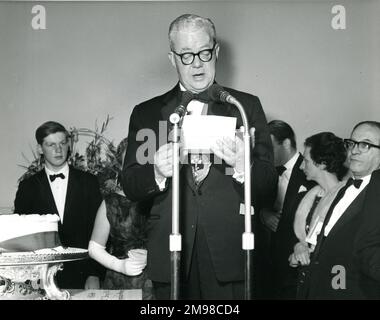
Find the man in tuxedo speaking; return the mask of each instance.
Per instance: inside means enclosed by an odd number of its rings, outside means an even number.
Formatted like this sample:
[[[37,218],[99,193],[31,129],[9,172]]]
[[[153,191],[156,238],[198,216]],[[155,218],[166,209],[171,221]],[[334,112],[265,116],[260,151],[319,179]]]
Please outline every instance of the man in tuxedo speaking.
[[[60,123],[49,121],[41,125],[36,131],[36,136],[38,152],[44,156],[45,168],[30,177],[20,182],[15,199],[15,214],[57,214],[60,218],[58,229],[60,241],[63,246],[87,249],[96,215],[97,210],[102,200],[97,179],[94,175],[76,169],[68,165],[67,161],[69,149],[69,138],[67,130]],[[85,260],[65,263],[63,270],[57,273],[57,280],[59,288],[76,289],[99,289],[99,277],[103,271],[101,266],[91,259]]]
[[[129,144],[126,154],[122,176],[122,184],[126,195],[132,200],[148,202],[151,206],[148,227],[148,274],[154,285],[156,297],[162,299],[170,299],[170,264],[169,237],[171,233],[172,183],[173,165],[172,161],[173,145],[159,138],[160,122],[167,124],[168,118],[180,104],[183,92],[188,91],[197,96],[187,105],[187,111],[194,115],[213,115],[237,118],[237,128],[243,125],[238,111],[231,105],[218,101],[209,101],[207,91],[215,81],[216,68],[220,47],[216,37],[215,26],[210,19],[191,14],[186,14],[174,19],[169,28],[169,40],[170,46],[169,59],[178,74],[179,82],[168,92],[137,105],[132,112],[129,127]],[[198,156],[190,153],[180,169],[180,232],[182,236],[180,299],[244,299],[244,253],[242,249],[242,234],[244,230],[244,215],[239,213],[240,204],[244,203],[244,167],[242,163],[243,147],[241,141],[220,137],[218,144],[212,147],[212,154]],[[227,89],[244,106],[249,122],[249,128],[255,128],[255,140],[251,159],[253,204],[268,198],[276,183],[276,174],[273,164],[273,153],[265,115],[257,97],[240,91]],[[155,152],[147,156],[151,159],[143,164],[139,159],[140,148],[145,141],[141,141],[141,132],[147,129],[155,132]]]

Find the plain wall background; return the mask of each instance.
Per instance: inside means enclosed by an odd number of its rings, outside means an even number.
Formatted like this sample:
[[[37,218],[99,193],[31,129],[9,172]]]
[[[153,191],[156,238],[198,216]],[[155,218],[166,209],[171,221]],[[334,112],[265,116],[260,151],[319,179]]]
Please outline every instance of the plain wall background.
[[[122,2],[0,2],[0,146],[2,151],[0,158],[0,207],[12,207],[18,180],[24,171],[18,164],[26,165],[22,152],[32,161],[31,147],[35,147],[34,131],[42,122],[55,119],[68,127],[86,127],[94,130],[95,121],[101,124],[108,114],[113,118],[105,135],[116,143],[127,135],[130,113],[136,104],[168,90],[176,84],[176,75],[167,58],[168,47],[167,30],[171,21],[180,14],[190,12],[209,17],[214,21],[221,47],[218,65],[217,80],[221,85],[233,87],[259,96],[268,119],[282,119],[290,123],[296,131],[300,150],[305,137],[320,131],[331,131],[346,138],[354,124],[361,120],[369,119],[380,120],[380,45],[379,30],[380,0],[344,1],[300,1],[284,1]],[[45,5],[47,15],[47,29],[36,31],[31,28],[32,7],[37,4]],[[333,30],[331,8],[336,4],[344,5],[346,12],[346,30]]]

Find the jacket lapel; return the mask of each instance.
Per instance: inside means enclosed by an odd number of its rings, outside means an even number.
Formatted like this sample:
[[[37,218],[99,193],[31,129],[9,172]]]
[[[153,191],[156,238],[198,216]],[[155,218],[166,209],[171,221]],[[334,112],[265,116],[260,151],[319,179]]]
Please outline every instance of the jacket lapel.
[[[78,177],[72,167],[70,167],[69,170],[69,178],[68,182],[66,195],[64,212],[64,216],[63,220],[66,226],[68,223],[73,218],[72,216],[75,211],[76,210],[72,210],[72,208],[74,204],[76,196],[74,195],[80,194]]]
[[[177,85],[163,97],[163,107],[161,108],[161,112],[162,120],[167,122],[167,135],[165,138],[165,142],[169,134],[172,129],[172,125],[168,120],[170,116],[174,111],[176,107],[178,107],[181,102],[181,96],[179,82]],[[191,170],[190,166],[180,166],[180,177],[186,181],[186,182],[193,191],[195,188],[192,177]]]
[[[361,209],[363,205],[367,188],[366,186],[349,206],[338,220],[330,231],[328,236],[326,240],[331,236],[329,235],[333,236],[340,229],[358,214],[362,213],[361,212]]]
[[[167,121],[168,121],[169,117],[174,111],[177,106],[179,106],[181,97],[179,83],[177,83],[177,85],[170,91],[165,95],[163,97],[163,107],[161,108],[161,112],[162,120]],[[168,129],[169,127],[169,122],[168,124]]]
[[[207,115],[224,116],[231,117],[235,117],[240,120],[240,116],[238,114],[234,114],[230,104],[221,102],[219,101],[209,101],[208,106],[208,110]]]
[[[300,166],[303,160],[303,157],[299,154],[296,162],[292,170],[291,176],[290,176],[289,180],[289,184],[286,191],[284,199],[283,209],[282,212],[286,212],[287,207],[289,203],[289,199],[294,200],[302,183],[301,179],[302,175],[302,171],[300,170]]]
[[[51,189],[50,186],[47,175],[44,169],[43,168],[36,176],[37,179],[41,187],[41,194],[43,195],[43,199],[47,200],[47,204],[50,209],[52,214],[56,214],[59,215],[58,210],[56,206],[53,194]]]

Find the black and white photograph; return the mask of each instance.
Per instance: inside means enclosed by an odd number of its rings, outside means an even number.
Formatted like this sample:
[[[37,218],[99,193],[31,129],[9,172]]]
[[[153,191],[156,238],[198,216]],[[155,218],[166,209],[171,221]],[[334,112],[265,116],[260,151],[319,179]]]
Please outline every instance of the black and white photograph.
[[[316,0],[100,1],[0,1],[0,204],[0,300],[148,300],[134,311],[142,317],[149,318],[210,315],[240,318],[244,300],[380,300],[380,0]],[[190,301],[179,305],[164,303],[170,300]]]

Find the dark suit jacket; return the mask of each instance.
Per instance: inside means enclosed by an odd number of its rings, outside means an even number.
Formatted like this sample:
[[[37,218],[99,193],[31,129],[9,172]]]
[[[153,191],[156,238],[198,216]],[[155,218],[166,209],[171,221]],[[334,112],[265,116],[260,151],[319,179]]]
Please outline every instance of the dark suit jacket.
[[[87,249],[91,235],[97,211],[102,200],[97,179],[94,175],[70,167],[65,206],[63,224],[59,223],[59,235],[62,245],[65,246]],[[15,213],[20,214],[58,214],[54,199],[45,170],[44,169],[27,179],[20,182],[16,195],[15,202]],[[57,278],[59,287],[64,288],[83,288],[86,279],[89,275],[102,276],[102,268],[94,261],[89,259],[81,261],[65,263],[64,270],[57,273]]]
[[[361,276],[359,285],[364,295],[367,299],[380,299],[380,204],[380,170],[376,170],[372,175],[370,183],[367,188],[366,196],[361,213],[363,222],[357,234],[354,249],[355,261],[360,271],[360,277]]]
[[[243,186],[224,173],[227,167],[224,162],[220,164],[213,164],[207,177],[199,188],[195,187],[192,180],[190,165],[183,165],[180,171],[180,232],[182,236],[182,242],[181,263],[188,275],[197,225],[201,226],[204,231],[217,279],[221,281],[235,281],[244,279],[244,253],[241,249],[242,235],[244,228],[244,216],[239,214],[239,205],[244,202]],[[180,92],[178,83],[172,90],[161,96],[156,97],[135,107],[130,118],[129,135],[129,142],[124,164],[122,179],[124,191],[129,198],[135,201],[151,201],[152,206],[148,226],[148,272],[150,279],[160,282],[170,282],[170,265],[169,236],[171,232],[172,193],[171,188],[171,179],[167,179],[167,188],[161,192],[155,182],[153,160],[154,152],[162,145],[166,143],[167,134],[166,130],[159,132],[159,120],[165,128],[169,116],[180,103]],[[276,179],[276,174],[273,164],[273,158],[271,142],[265,116],[258,98],[249,94],[230,89],[226,89],[240,101],[246,110],[250,125],[256,128],[256,145],[252,154],[253,161],[252,178],[253,203],[268,198],[269,192],[273,190]],[[139,164],[136,158],[136,153],[143,143],[140,138],[137,142],[136,135],[140,130],[149,128],[154,135],[150,142],[150,163],[145,165]],[[242,122],[237,110],[231,105],[225,103],[209,102],[208,114],[237,117],[237,127],[241,126]]]
[[[316,247],[311,259],[311,263],[303,274],[302,272],[298,295],[298,298],[303,299],[365,299],[369,298],[366,291],[363,288],[373,287],[373,281],[363,275],[360,268],[359,264],[355,262],[354,248],[357,247],[358,238],[362,244],[368,237],[366,228],[361,228],[361,224],[366,223],[367,216],[363,214],[363,208],[367,206],[365,202],[368,185],[356,198],[346,210],[333,227],[323,242],[319,239]],[[338,278],[343,275],[345,282],[345,289],[337,289],[333,285]],[[372,209],[376,208],[372,204]],[[334,267],[339,269],[333,269]]]
[[[299,203],[305,193],[303,192],[301,197],[299,193],[300,186],[304,186],[308,190],[316,184],[312,181],[307,181],[304,173],[300,168],[303,159],[303,155],[299,154],[298,158],[293,168],[285,195],[282,213],[276,232],[272,234],[272,259],[275,276],[275,287],[278,289],[289,286],[296,286],[297,278],[297,269],[289,266],[288,258],[293,251],[294,246],[298,241],[293,229],[295,214]]]

